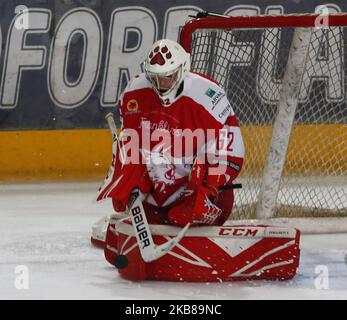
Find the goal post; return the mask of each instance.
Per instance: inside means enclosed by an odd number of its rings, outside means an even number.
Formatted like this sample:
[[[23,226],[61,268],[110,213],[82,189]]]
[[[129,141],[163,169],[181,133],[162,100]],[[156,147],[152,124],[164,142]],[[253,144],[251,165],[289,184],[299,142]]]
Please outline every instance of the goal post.
[[[312,35],[311,28],[295,28],[292,41],[289,51],[287,62],[285,68],[278,106],[278,112],[274,122],[272,136],[267,160],[262,179],[261,187],[258,199],[256,214],[257,218],[271,218],[273,209],[277,198],[281,177],[283,170],[292,127],[294,122],[295,113],[298,103],[301,84],[307,60],[308,50]]]
[[[283,218],[287,221],[299,221],[290,218],[314,218],[306,220],[312,225],[316,223],[329,225],[328,232],[334,232],[332,225],[336,224],[336,232],[347,231],[347,100],[346,95],[347,81],[347,13],[328,15],[328,25],[316,27],[318,15],[294,15],[229,17],[218,16],[198,18],[189,21],[182,29],[180,39],[182,45],[191,55],[192,70],[212,77],[223,87],[239,120],[244,140],[246,153],[244,167],[238,180],[244,187],[235,193],[235,202],[232,217],[236,219],[246,219]]]

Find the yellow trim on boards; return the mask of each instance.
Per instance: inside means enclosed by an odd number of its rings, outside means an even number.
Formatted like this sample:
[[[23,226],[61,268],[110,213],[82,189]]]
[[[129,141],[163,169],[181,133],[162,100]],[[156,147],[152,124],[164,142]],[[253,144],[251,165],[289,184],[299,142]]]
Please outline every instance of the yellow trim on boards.
[[[91,130],[46,130],[24,131],[4,131],[0,132],[0,180],[50,180],[73,179],[88,179],[101,178],[105,177],[112,158],[112,138],[108,129],[93,129]]]
[[[45,130],[23,131],[0,131],[0,181],[17,180],[51,180],[84,179],[103,179],[106,175],[112,159],[112,139],[108,129],[84,129],[80,130]],[[288,153],[284,170],[285,174],[329,174],[333,172],[342,173],[347,171],[347,125],[295,125],[290,140],[289,150],[296,150]],[[272,130],[270,126],[246,126],[241,128],[246,149],[245,162],[241,175],[259,175],[263,170],[267,156]],[[320,141],[317,137],[321,137]]]

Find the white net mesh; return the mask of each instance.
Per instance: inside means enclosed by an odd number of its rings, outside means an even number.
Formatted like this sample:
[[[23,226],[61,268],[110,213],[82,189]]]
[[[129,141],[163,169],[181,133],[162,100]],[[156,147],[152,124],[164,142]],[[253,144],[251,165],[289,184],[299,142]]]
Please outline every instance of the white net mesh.
[[[295,120],[291,135],[275,209],[275,216],[347,216],[347,124],[346,75],[347,33],[344,27],[331,27],[327,29],[313,29],[306,66],[300,92],[300,101],[296,111]],[[244,219],[255,217],[256,202],[260,189],[263,171],[267,160],[273,125],[276,116],[282,81],[293,34],[293,28],[269,28],[265,29],[203,29],[193,32],[191,44],[192,70],[212,77],[224,87],[240,123],[246,148],[245,164],[238,182],[242,182],[243,188],[235,192],[235,205],[232,217]]]

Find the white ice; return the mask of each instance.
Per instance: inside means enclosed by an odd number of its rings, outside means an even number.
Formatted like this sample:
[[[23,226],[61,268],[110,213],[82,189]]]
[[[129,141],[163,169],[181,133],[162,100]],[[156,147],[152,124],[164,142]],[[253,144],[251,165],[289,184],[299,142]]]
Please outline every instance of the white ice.
[[[133,282],[120,278],[116,270],[104,260],[103,252],[90,244],[91,225],[99,218],[112,211],[110,202],[96,204],[95,199],[98,183],[93,182],[83,183],[49,183],[1,184],[0,192],[0,299],[176,299],[211,299],[215,300],[254,299],[347,299],[347,234],[323,235],[302,235],[301,245],[302,253],[298,274],[292,281],[280,282],[262,281],[211,283],[182,283],[149,281],[143,282]],[[24,273],[19,273],[18,266],[25,266],[28,273],[28,282],[19,282]]]

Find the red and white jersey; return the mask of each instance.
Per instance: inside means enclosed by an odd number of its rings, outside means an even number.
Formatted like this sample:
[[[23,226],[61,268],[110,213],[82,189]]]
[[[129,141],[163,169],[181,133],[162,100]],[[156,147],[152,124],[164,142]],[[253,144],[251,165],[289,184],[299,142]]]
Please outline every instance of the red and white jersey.
[[[149,176],[153,184],[153,191],[147,199],[148,202],[160,207],[169,205],[180,197],[188,181],[189,175],[192,169],[193,162],[197,155],[213,154],[217,151],[224,156],[222,161],[226,168],[223,172],[223,184],[232,182],[238,174],[243,164],[244,148],[242,136],[236,117],[223,89],[214,82],[200,75],[190,72],[184,79],[183,89],[173,104],[167,107],[162,105],[158,96],[152,88],[150,83],[142,73],[131,80],[120,98],[119,103],[122,127],[121,131],[131,130],[137,132],[139,137],[139,151],[146,165]],[[203,135],[204,139],[200,139]]]

